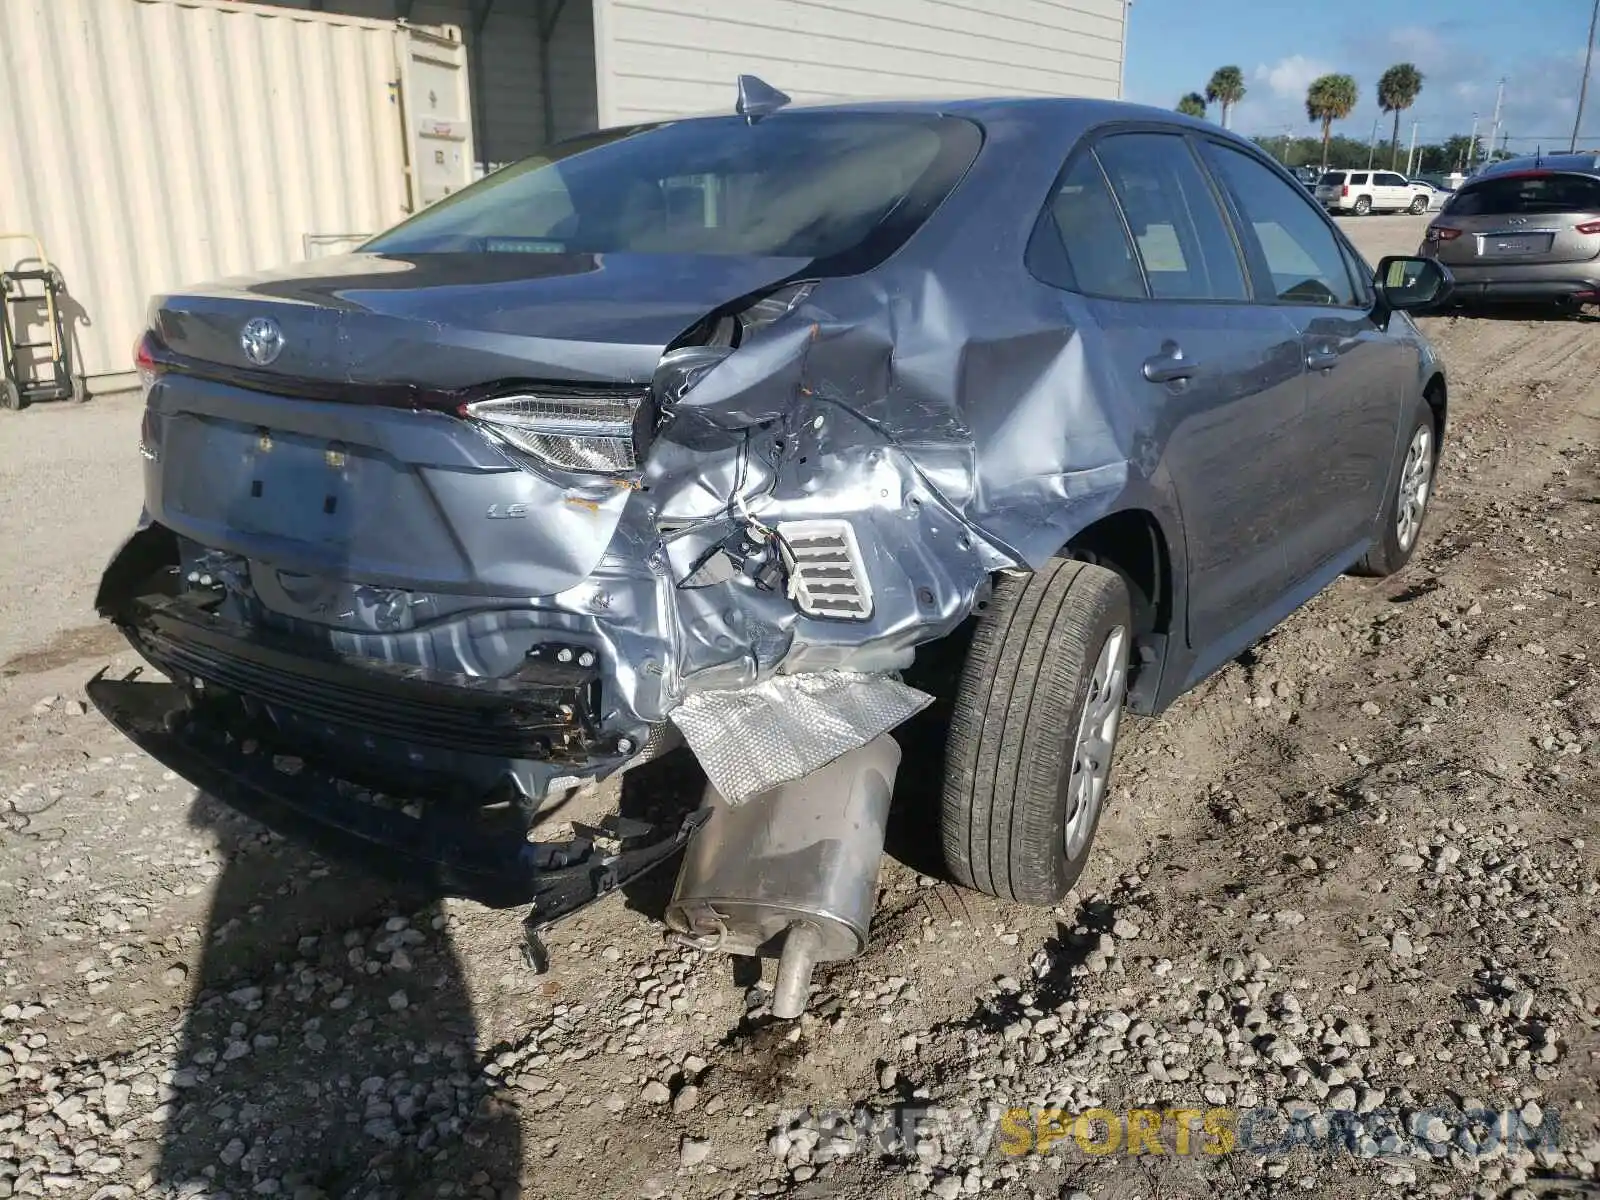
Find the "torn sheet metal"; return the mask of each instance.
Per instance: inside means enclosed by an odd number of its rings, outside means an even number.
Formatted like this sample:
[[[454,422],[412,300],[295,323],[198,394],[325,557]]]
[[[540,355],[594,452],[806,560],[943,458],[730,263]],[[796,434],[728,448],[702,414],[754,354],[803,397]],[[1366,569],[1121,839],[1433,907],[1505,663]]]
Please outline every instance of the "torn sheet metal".
[[[809,674],[779,676],[739,690],[695,692],[671,712],[673,720],[717,791],[731,804],[738,805],[763,792],[806,777],[842,755],[899,726],[934,701],[932,696],[888,676],[829,671]]]

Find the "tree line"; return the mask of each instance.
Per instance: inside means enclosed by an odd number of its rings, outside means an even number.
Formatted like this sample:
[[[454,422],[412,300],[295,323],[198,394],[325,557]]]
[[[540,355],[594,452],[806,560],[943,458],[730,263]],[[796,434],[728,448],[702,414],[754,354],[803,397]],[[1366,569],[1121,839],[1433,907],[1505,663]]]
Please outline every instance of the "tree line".
[[[1353,76],[1331,72],[1314,80],[1307,89],[1305,104],[1308,121],[1320,127],[1320,156],[1315,153],[1318,143],[1314,138],[1258,137],[1260,145],[1276,148],[1287,165],[1293,166],[1319,163],[1323,167],[1364,167],[1380,160],[1367,144],[1333,134],[1333,123],[1346,119],[1358,103],[1359,87]],[[1393,171],[1401,168],[1400,115],[1414,105],[1423,88],[1424,76],[1413,63],[1402,62],[1388,68],[1377,82],[1377,98],[1382,111],[1393,116],[1392,136],[1384,145]],[[1185,94],[1176,105],[1179,112],[1198,118],[1206,118],[1211,105],[1220,108],[1220,123],[1227,129],[1232,111],[1248,92],[1241,68],[1231,64],[1215,70],[1204,90]],[[1416,171],[1449,171],[1475,161],[1482,146],[1477,140],[1455,136],[1445,143],[1421,147],[1423,157]]]
[[[1291,169],[1306,166],[1334,169],[1365,169],[1398,159],[1402,171],[1410,147],[1403,142],[1396,148],[1389,139],[1380,140],[1375,148],[1365,141],[1340,135],[1331,136],[1325,152],[1319,136],[1296,137],[1281,135],[1256,135],[1252,140]],[[1470,139],[1465,135],[1454,135],[1443,142],[1417,145],[1413,174],[1445,174],[1464,169],[1470,155],[1474,163],[1507,156],[1503,151],[1487,156],[1483,138]]]

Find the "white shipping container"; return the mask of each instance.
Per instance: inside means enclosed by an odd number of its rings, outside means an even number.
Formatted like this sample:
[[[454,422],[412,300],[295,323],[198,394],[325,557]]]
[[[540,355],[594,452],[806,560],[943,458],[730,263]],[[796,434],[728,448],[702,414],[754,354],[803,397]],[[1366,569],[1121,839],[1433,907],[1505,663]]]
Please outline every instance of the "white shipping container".
[[[800,102],[916,96],[1081,96],[1114,100],[1121,96],[1128,0],[755,0],[593,0],[598,122],[606,126],[694,113],[731,111],[737,75],[752,72]]]
[[[0,0],[0,231],[39,235],[66,282],[77,372],[89,376],[91,393],[125,386],[150,295],[185,284],[247,273],[343,251],[473,180],[474,161],[466,54],[456,27],[434,28],[219,0]],[[26,251],[12,241],[0,244],[0,270]]]

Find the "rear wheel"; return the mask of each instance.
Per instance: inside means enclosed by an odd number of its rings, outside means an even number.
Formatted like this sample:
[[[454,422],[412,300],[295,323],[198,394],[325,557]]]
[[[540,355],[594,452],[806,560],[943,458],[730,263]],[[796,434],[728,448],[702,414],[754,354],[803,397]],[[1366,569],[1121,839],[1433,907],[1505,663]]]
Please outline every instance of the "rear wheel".
[[[1362,196],[1356,200],[1353,211],[1357,215],[1364,216],[1369,214],[1372,209],[1372,202],[1370,197]]]
[[[0,409],[15,410],[22,408],[22,402],[19,388],[10,378],[0,378]]]
[[[1398,480],[1385,506],[1380,537],[1354,570],[1356,574],[1382,578],[1395,573],[1408,563],[1417,546],[1430,501],[1438,447],[1433,413],[1430,405],[1423,399],[1414,418]]]
[[[1133,627],[1128,589],[1117,573],[1088,563],[1058,560],[1025,579],[1003,579],[978,626],[961,675],[948,737],[941,814],[941,839],[947,866],[955,881],[1003,899],[1047,907],[1059,901],[1083,871],[1108,791],[1112,759],[1127,686]]]

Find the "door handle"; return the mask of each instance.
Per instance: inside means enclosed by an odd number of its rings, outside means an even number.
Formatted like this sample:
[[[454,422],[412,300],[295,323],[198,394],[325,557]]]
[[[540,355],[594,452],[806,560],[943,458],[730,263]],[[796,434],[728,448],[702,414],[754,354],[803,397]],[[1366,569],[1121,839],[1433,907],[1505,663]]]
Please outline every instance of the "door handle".
[[[1308,369],[1315,370],[1329,371],[1338,366],[1340,359],[1339,351],[1335,348],[1323,345],[1311,348],[1306,355],[1306,364]]]
[[[1198,372],[1198,363],[1185,357],[1181,348],[1176,343],[1166,342],[1159,353],[1145,360],[1142,367],[1143,378],[1154,383],[1169,383],[1188,380]]]

